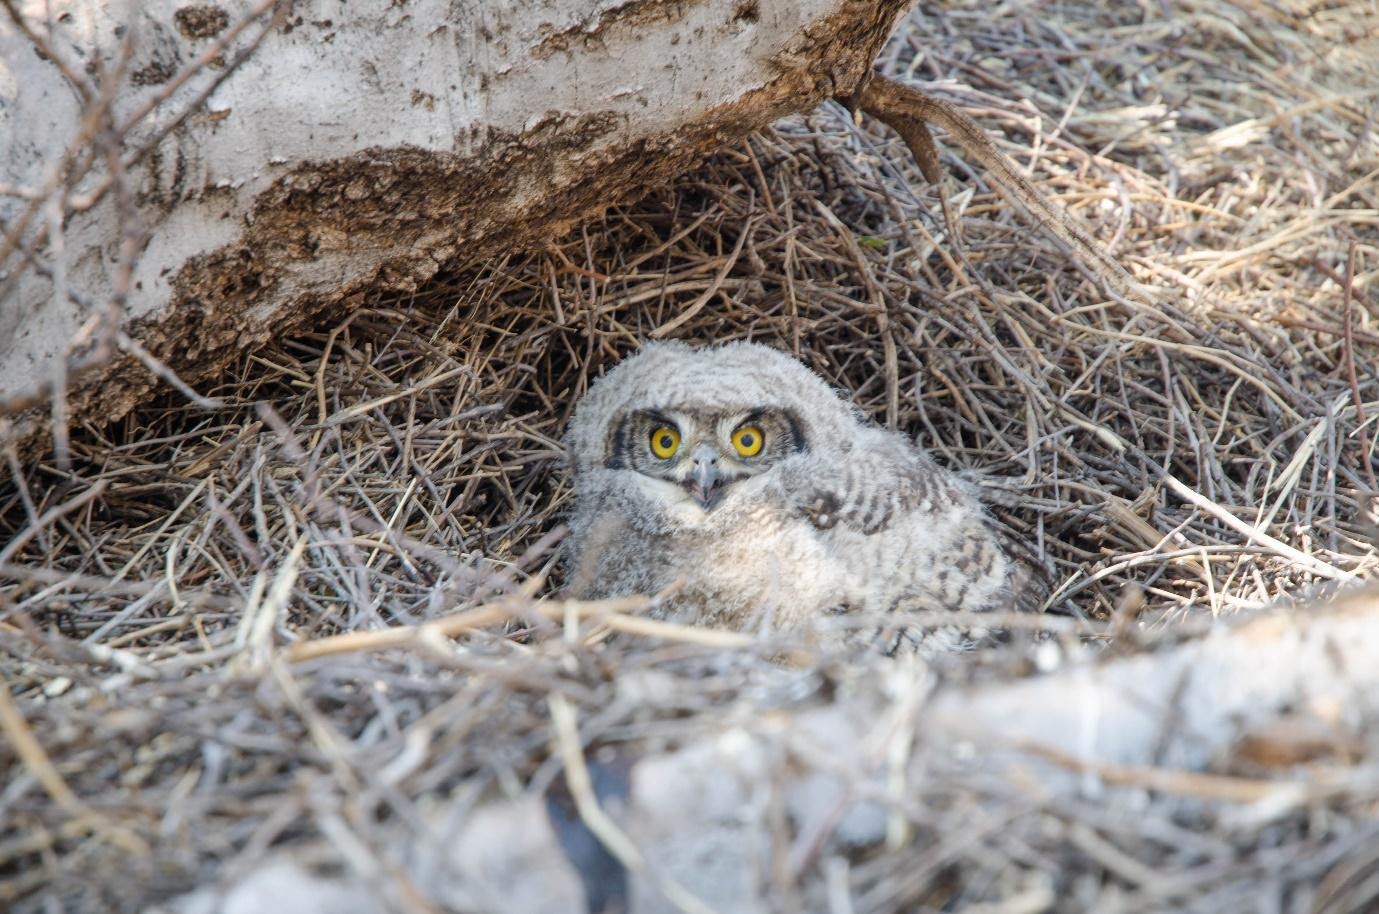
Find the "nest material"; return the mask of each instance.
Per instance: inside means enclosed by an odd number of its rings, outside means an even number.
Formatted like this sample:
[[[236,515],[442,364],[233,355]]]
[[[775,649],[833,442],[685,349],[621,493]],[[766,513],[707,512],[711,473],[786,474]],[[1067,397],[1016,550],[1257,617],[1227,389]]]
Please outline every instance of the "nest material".
[[[1049,608],[1092,622],[1134,607],[1150,629],[1196,614],[1229,612],[1375,567],[1379,325],[1375,109],[1379,32],[1360,5],[1293,12],[1244,4],[1186,3],[1170,11],[962,6],[914,14],[881,58],[884,72],[918,80],[979,118],[1044,190],[1078,211],[1155,296],[1149,303],[1106,297],[1066,255],[1005,206],[958,157],[945,156],[957,239],[899,139],[834,107],[778,125],[664,190],[538,250],[455,268],[413,295],[378,295],[347,317],[254,354],[202,392],[224,404],[207,412],[172,396],[112,426],[75,432],[67,459],[17,465],[0,501],[0,666],[25,721],[8,720],[0,761],[0,902],[34,910],[63,897],[79,910],[130,909],[243,865],[272,844],[308,846],[338,862],[341,825],[384,860],[372,831],[438,790],[550,782],[546,696],[555,689],[586,709],[585,739],[673,742],[708,728],[761,657],[748,652],[723,671],[692,635],[651,645],[636,637],[574,652],[537,613],[516,639],[499,625],[476,633],[461,650],[420,647],[283,666],[276,644],[417,623],[510,596],[509,608],[549,590],[564,489],[559,437],[588,382],[647,337],[764,341],[800,356],[878,421],[909,431],[942,462],[984,483],[997,516],[1046,571]],[[855,870],[860,912],[902,904],[988,903],[1033,888],[1008,873],[1042,873],[1072,893],[1066,910],[1252,910],[1256,892],[1305,909],[1308,879],[1263,886],[1246,874],[1286,848],[1326,870],[1364,801],[1338,798],[1327,822],[1289,820],[1264,837],[1224,832],[1211,839],[1244,861],[1165,900],[1046,824],[1070,819],[1107,834],[1091,810],[1006,810],[1019,828],[988,857],[948,845],[928,826],[906,854],[937,854],[922,880],[879,861]],[[647,668],[680,678],[679,706],[636,709],[607,701],[614,675]],[[1167,873],[1202,865],[1200,856],[1169,853],[1148,827],[1115,838]],[[376,777],[421,724],[432,737],[423,763],[385,784]],[[1151,806],[1142,821],[1167,825],[1179,812]],[[968,803],[946,794],[929,825]]]

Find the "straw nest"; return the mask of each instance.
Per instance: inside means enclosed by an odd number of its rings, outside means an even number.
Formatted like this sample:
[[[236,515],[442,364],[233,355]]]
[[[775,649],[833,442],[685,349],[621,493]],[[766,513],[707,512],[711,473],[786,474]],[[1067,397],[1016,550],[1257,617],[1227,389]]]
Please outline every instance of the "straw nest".
[[[235,370],[200,388],[210,404],[171,395],[108,427],[73,430],[69,454],[10,469],[0,513],[0,667],[9,689],[0,759],[0,903],[21,910],[127,910],[245,868],[272,846],[310,847],[321,863],[388,859],[384,823],[409,820],[421,799],[457,791],[540,791],[555,775],[547,701],[553,691],[583,710],[585,742],[670,745],[706,729],[765,658],[749,649],[725,661],[693,630],[574,646],[532,603],[559,590],[554,554],[567,495],[559,440],[573,405],[594,378],[648,337],[762,341],[799,355],[879,421],[903,429],[986,488],[995,514],[1044,566],[1050,608],[1092,637],[1116,611],[1157,632],[1188,616],[1228,613],[1375,567],[1379,325],[1379,140],[1379,21],[1361,3],[1310,9],[1188,1],[1170,9],[960,4],[914,14],[879,64],[971,112],[1043,190],[1080,214],[1153,295],[1145,302],[1111,298],[955,155],[944,154],[956,238],[901,142],[872,122],[859,126],[836,105],[777,125],[663,190],[537,250],[457,267],[413,295],[378,294],[346,316],[247,356]],[[1214,812],[1144,803],[1130,818],[1086,808],[1013,807],[966,843],[942,840],[958,786],[937,784],[908,809],[918,829],[909,848],[875,852],[851,871],[856,911],[955,909],[1030,895],[1013,873],[1045,874],[1060,910],[1308,910],[1318,878],[1357,841],[1376,796],[1335,796],[1255,834],[1213,829]],[[608,701],[618,675],[648,668],[679,679],[675,706],[633,709]],[[300,644],[350,632],[312,659]],[[388,768],[407,748],[422,754],[403,770]],[[1176,880],[1165,896],[1140,873]]]

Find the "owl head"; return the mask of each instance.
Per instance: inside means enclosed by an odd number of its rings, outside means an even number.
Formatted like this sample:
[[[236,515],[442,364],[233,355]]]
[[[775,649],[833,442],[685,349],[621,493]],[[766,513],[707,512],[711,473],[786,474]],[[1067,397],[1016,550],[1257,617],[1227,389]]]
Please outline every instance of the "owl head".
[[[594,482],[602,488],[619,487],[691,519],[724,510],[760,486],[773,470],[793,458],[821,448],[847,449],[858,420],[857,413],[816,374],[797,361],[763,345],[742,342],[701,349],[675,342],[648,344],[593,384],[577,408],[566,439],[577,488]]]

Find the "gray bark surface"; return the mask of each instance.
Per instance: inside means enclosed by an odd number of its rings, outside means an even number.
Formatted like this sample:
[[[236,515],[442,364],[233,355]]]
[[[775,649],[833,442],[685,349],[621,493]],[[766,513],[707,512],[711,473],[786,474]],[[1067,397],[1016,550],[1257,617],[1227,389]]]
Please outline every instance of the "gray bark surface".
[[[905,4],[902,0],[507,0],[500,2],[234,2],[192,5],[171,1],[20,0],[0,22],[0,415],[15,414],[20,442],[40,440],[49,420],[41,406],[52,389],[67,388],[73,418],[114,419],[148,395],[158,382],[138,346],[193,383],[226,363],[233,355],[331,308],[357,304],[368,290],[413,290],[446,264],[539,244],[611,203],[635,197],[758,127],[858,84]]]

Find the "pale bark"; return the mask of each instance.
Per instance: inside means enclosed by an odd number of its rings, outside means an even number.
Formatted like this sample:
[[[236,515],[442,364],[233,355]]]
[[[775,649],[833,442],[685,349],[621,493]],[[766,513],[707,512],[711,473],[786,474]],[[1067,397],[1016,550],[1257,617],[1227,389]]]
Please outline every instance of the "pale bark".
[[[237,353],[332,306],[356,304],[369,289],[414,289],[447,263],[537,245],[612,202],[633,197],[770,121],[857,85],[905,4],[902,0],[508,0],[500,2],[238,2],[190,5],[169,0],[19,0],[0,21],[0,217],[4,221],[0,268],[0,414],[39,405],[51,387],[70,387],[73,415],[115,418],[143,398],[157,383],[149,367],[159,359],[190,382],[205,376]],[[18,421],[21,440],[41,433],[47,419],[31,410]],[[133,54],[126,67],[117,62],[126,44]],[[117,327],[137,344],[118,346]]]

